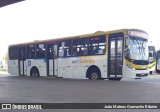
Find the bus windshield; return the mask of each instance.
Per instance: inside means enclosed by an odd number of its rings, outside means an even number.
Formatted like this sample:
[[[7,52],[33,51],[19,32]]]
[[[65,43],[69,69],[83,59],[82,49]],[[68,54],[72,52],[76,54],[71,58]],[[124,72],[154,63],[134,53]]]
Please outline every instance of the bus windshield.
[[[146,60],[147,62],[148,58],[148,44],[147,46],[148,42],[146,39],[144,39],[135,37],[131,36],[133,37],[129,37],[128,41],[128,45],[127,54],[129,59],[134,61],[135,60]]]

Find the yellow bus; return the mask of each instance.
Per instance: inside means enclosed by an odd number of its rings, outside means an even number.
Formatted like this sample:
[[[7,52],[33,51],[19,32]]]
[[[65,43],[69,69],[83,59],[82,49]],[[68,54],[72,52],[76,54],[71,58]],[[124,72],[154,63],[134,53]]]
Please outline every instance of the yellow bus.
[[[86,78],[94,80],[100,79],[119,80],[123,78],[138,78],[145,77],[149,75],[149,71],[148,64],[149,64],[148,57],[148,34],[144,31],[137,29],[119,29],[121,30],[107,31],[99,31],[94,33],[82,35],[44,40],[30,42],[11,45],[9,47],[9,54],[8,69],[9,73],[14,75],[21,76],[29,76],[33,77],[46,76],[68,78],[73,78],[86,79]]]
[[[149,50],[149,65],[150,73],[151,75],[154,70],[155,72],[156,59],[156,53],[155,46],[151,45],[148,46]]]
[[[160,73],[160,51],[159,49],[156,53],[156,72],[159,73]]]

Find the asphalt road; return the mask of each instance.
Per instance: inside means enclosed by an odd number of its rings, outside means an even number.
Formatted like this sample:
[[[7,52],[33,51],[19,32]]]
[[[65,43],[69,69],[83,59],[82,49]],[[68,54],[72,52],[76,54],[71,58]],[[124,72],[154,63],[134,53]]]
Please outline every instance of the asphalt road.
[[[5,73],[0,73],[0,103],[160,103],[160,75],[153,75],[148,78],[133,80],[135,79],[123,80],[119,81],[99,80],[95,81],[89,80],[71,79],[55,78],[40,77],[38,78],[13,76]],[[115,110],[118,112],[122,112],[125,110],[121,109],[123,110]],[[91,110],[89,110],[82,110],[87,112]],[[145,112],[148,110],[140,110]],[[103,112],[106,112],[106,110],[103,110]],[[77,112],[81,110],[77,110],[76,109]],[[62,111],[66,112],[64,111],[66,110],[61,110]],[[74,112],[75,110],[71,110]],[[127,112],[130,110],[126,110]],[[96,110],[93,111],[97,112]],[[158,109],[157,112],[159,111]]]

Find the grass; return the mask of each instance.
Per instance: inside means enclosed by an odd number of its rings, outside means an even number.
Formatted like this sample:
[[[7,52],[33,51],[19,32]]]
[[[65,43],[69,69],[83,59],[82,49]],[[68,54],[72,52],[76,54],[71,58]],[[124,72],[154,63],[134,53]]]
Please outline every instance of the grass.
[[[8,72],[8,70],[6,69],[0,69],[1,72]]]

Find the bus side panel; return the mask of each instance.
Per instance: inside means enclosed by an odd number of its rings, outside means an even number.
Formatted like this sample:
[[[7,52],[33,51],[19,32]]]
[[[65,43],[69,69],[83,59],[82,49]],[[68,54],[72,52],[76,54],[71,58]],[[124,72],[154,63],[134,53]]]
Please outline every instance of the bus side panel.
[[[86,71],[84,66],[80,66],[80,65],[79,61],[80,63],[79,57],[74,57],[70,58],[62,58],[58,59],[58,66],[59,70],[58,71],[58,77],[69,78],[79,78],[83,79],[86,78]]]
[[[87,68],[86,66],[86,73],[88,69],[88,68],[94,65],[94,66],[98,67],[101,73],[101,78],[107,78],[107,56],[105,55],[101,56],[103,55],[98,55],[100,56],[92,56],[88,58],[85,59],[90,61],[88,62],[83,64],[83,62],[80,63],[85,66],[86,64]],[[82,59],[83,61],[83,58]]]
[[[36,64],[34,64],[34,59],[26,59],[26,64],[27,72],[27,76],[30,76],[30,72],[32,67]]]
[[[105,55],[101,56],[103,55],[97,55],[97,56],[83,57],[80,58],[81,62],[80,60],[80,66],[83,66],[85,70],[84,74],[86,78],[86,74],[89,67],[94,66],[98,67],[101,73],[101,78],[107,78],[107,56]]]
[[[82,66],[78,67],[73,67],[73,78],[86,79],[86,67]]]
[[[101,74],[101,78],[107,78],[107,57],[105,56],[92,56],[88,57],[89,56],[85,57],[78,57],[66,58],[62,58],[58,59],[58,69],[59,67],[58,73],[58,77],[71,78],[87,79],[86,78],[86,74],[89,67],[93,65],[98,67],[100,70]]]
[[[58,77],[68,78],[70,76],[66,77],[66,72],[65,74],[66,70],[66,62],[67,58],[59,58],[58,61]],[[68,63],[67,62],[67,64],[68,64]]]
[[[35,67],[37,64],[38,71],[39,69],[40,76],[47,76],[47,72],[46,69],[47,71],[46,64],[46,60],[44,59],[36,59],[35,62]]]
[[[108,62],[106,54],[105,56],[101,57],[103,56],[97,57],[96,62],[96,66],[97,64],[101,72],[101,78],[107,78],[108,77],[107,73],[108,75],[108,68],[107,64]]]
[[[19,71],[18,68],[19,70],[18,65],[18,60],[9,60],[8,63],[8,71],[10,74],[19,76]]]
[[[70,67],[71,65],[73,72],[72,70],[73,75],[72,73],[73,78],[85,79],[86,77],[86,65],[82,64],[81,65],[81,60],[80,59],[82,58],[78,57],[74,57],[76,58],[71,58],[69,62],[70,62]]]
[[[33,67],[37,67],[39,71],[41,77],[42,76],[47,76],[47,72],[46,69],[47,71],[46,66],[46,60],[44,59],[35,59],[37,60],[32,59],[28,59],[26,60],[27,68],[27,76],[30,76],[30,72],[32,68]]]

